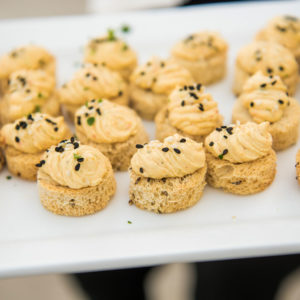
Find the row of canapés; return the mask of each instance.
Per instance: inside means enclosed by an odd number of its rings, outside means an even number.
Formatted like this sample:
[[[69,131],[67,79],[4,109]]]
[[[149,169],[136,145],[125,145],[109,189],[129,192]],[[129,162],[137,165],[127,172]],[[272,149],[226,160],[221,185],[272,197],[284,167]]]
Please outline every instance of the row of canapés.
[[[165,60],[154,58],[142,66],[135,68],[136,61],[134,52],[123,42],[111,33],[102,38],[93,40],[86,46],[85,61],[90,63],[77,72],[72,80],[55,92],[55,60],[47,51],[35,46],[22,47],[0,58],[0,74],[3,97],[0,103],[0,113],[2,124],[8,123],[1,129],[1,141],[8,167],[12,173],[26,179],[36,180],[38,167],[40,192],[43,204],[51,210],[61,214],[80,215],[94,212],[102,208],[116,189],[110,166],[115,170],[126,170],[132,164],[130,171],[131,177],[130,200],[138,206],[160,212],[169,212],[188,207],[199,200],[206,180],[212,185],[233,193],[249,194],[261,191],[272,182],[275,174],[275,155],[272,149],[279,150],[285,149],[297,141],[300,110],[297,101],[289,96],[295,92],[298,78],[298,65],[293,55],[299,53],[299,20],[286,16],[273,19],[264,31],[269,32],[268,38],[289,46],[293,54],[288,49],[273,42],[254,42],[241,50],[237,58],[234,90],[239,96],[233,111],[233,121],[247,124],[243,125],[222,126],[223,118],[219,113],[217,104],[201,84],[194,83],[197,79],[208,84],[221,79],[225,74],[227,45],[218,34],[205,32],[191,35],[174,47],[171,59]],[[62,139],[68,139],[72,134],[62,117],[52,117],[60,113],[61,103],[74,120],[77,136],[82,145],[76,140],[59,143]],[[144,118],[155,119],[158,139],[165,142],[154,141],[147,144],[148,136],[136,111]],[[126,106],[129,98],[134,111]],[[209,140],[205,143],[206,155],[200,143]],[[298,53],[294,48],[298,40]],[[287,36],[280,39],[281,33]],[[130,77],[130,89],[127,81]]]

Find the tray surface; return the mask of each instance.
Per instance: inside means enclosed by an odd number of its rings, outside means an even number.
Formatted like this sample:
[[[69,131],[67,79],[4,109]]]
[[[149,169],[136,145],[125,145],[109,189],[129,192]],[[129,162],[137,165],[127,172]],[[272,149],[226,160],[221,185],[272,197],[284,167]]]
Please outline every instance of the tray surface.
[[[129,178],[126,172],[116,174],[117,184],[117,192],[108,207],[95,215],[78,218],[63,217],[54,215],[44,209],[39,202],[36,184],[24,181],[14,177],[10,180],[6,180],[7,170],[0,172],[0,277],[52,272],[68,272],[110,269],[182,261],[197,261],[265,255],[296,253],[300,251],[300,190],[295,179],[295,156],[300,143],[278,154],[277,174],[273,185],[261,194],[239,197],[206,187],[202,198],[196,206],[185,211],[169,215],[158,215],[144,211],[128,205],[128,192]],[[96,15],[4,21],[0,21],[0,34],[3,38],[0,48],[0,54],[7,52],[13,47],[31,42],[45,46],[57,56],[59,84],[64,83],[79,66],[82,56],[83,46],[89,38],[105,32],[107,28],[115,28],[127,22],[133,30],[126,38],[128,42],[138,52],[141,63],[154,54],[166,57],[172,45],[189,33],[206,29],[220,31],[230,45],[227,78],[221,82],[207,88],[218,102],[226,124],[230,122],[232,107],[235,99],[231,91],[234,59],[239,48],[250,41],[258,30],[272,17],[278,14],[292,14],[300,11],[300,3],[290,1],[199,6],[118,14],[103,16]],[[150,122],[144,122],[151,138],[154,134],[154,125]],[[300,100],[300,87],[297,95]]]

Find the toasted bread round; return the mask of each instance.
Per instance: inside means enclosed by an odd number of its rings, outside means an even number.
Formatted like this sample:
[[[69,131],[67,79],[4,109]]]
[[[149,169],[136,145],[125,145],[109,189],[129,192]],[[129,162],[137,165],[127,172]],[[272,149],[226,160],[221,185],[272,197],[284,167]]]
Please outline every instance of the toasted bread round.
[[[40,162],[43,152],[34,154],[25,153],[18,150],[11,146],[5,146],[4,149],[5,158],[7,163],[8,170],[13,174],[17,176],[27,180],[36,181],[37,177],[37,172],[38,168],[35,166]]]
[[[254,161],[242,163],[232,163],[223,159],[215,158],[210,152],[206,151],[207,165],[207,180],[208,184],[216,188],[221,188],[225,191],[230,193],[242,195],[248,195],[260,192],[267,188],[273,181],[276,173],[276,155],[273,149],[268,155]]]
[[[142,177],[134,172],[133,170],[129,170],[130,176],[130,183],[129,194],[130,202],[140,208],[158,213],[171,213],[188,208],[196,204],[201,198],[206,183],[205,179],[206,169],[206,164],[205,166],[192,174],[181,177],[157,179]]]
[[[107,174],[103,179],[101,183],[96,186],[89,187],[78,189],[72,189],[68,187],[58,185],[44,172],[40,169],[38,172],[38,189],[41,202],[46,209],[58,215],[73,216],[80,216],[92,214],[104,208],[116,191],[116,182],[111,168]]]

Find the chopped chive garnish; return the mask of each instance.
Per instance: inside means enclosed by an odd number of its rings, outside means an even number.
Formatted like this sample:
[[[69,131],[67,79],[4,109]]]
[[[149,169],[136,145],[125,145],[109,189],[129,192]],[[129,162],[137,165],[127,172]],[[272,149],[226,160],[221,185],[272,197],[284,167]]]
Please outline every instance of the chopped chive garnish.
[[[43,97],[42,93],[38,93],[38,98],[43,98]]]
[[[41,110],[39,105],[36,105],[34,110],[35,114],[36,112],[40,112]]]
[[[131,29],[129,25],[128,24],[124,24],[123,26],[122,24],[121,30],[122,32],[127,33],[131,31]]]
[[[98,103],[101,103],[103,100],[102,99],[98,99]]]
[[[128,222],[127,220],[128,224],[132,224],[132,223],[129,219]]]
[[[76,160],[81,158],[83,157],[75,153],[73,154],[74,158],[75,160],[76,158]]]
[[[109,41],[113,41],[116,40],[115,33],[113,29],[108,29],[107,32],[108,39]]]
[[[12,179],[12,176],[6,176],[7,181],[8,180]]]
[[[91,126],[94,124],[95,120],[95,118],[93,117],[89,117],[87,120],[88,125]]]

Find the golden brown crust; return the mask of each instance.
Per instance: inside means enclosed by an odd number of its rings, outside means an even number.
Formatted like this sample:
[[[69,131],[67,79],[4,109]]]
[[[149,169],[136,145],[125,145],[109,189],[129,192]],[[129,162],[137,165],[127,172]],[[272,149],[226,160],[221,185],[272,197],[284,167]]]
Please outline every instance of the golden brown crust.
[[[269,131],[271,133],[273,140],[272,146],[275,151],[279,151],[287,148],[296,143],[298,139],[299,126],[300,120],[300,107],[298,103],[294,98],[290,98],[290,105],[285,108],[282,118],[278,121],[270,124]],[[238,120],[242,123],[253,121],[248,111],[238,99],[234,105],[233,109],[232,120],[235,124]]]
[[[58,215],[73,216],[80,216],[92,214],[104,208],[114,194],[116,189],[116,182],[111,168],[108,174],[104,177],[102,182],[96,186],[77,189],[73,189],[63,186],[55,185],[51,178],[41,170],[38,171],[38,188],[41,202],[46,209]]]
[[[268,155],[254,161],[239,164],[216,158],[208,152],[206,152],[208,170],[207,171],[207,180],[208,184],[216,188],[221,188],[226,192],[242,195],[248,195],[260,192],[267,188],[273,181],[276,173],[276,155],[273,149]]]
[[[35,154],[30,154],[21,152],[10,146],[5,146],[4,148],[4,152],[7,164],[7,166],[9,170],[12,174],[27,180],[35,181],[37,176],[37,172],[38,168],[35,166],[40,162],[43,152]]]
[[[132,135],[127,141],[108,144],[104,143],[99,144],[89,140],[86,136],[79,132],[76,132],[78,139],[84,144],[92,146],[96,148],[100,151],[107,157],[108,157],[111,163],[114,170],[117,171],[123,171],[127,170],[130,164],[130,161],[132,157],[137,150],[136,148],[136,144],[143,144],[149,141],[148,135],[141,122],[136,133],[133,137]]]
[[[158,179],[154,179],[143,177],[141,177],[132,170],[129,171],[130,175],[130,183],[129,194],[130,202],[140,208],[158,213],[171,213],[188,208],[196,204],[200,199],[206,184],[205,180],[206,168],[206,164],[205,166],[192,174],[181,177]]]
[[[204,142],[204,140],[207,135],[204,136],[190,135],[176,128],[171,125],[168,119],[168,111],[167,106],[165,106],[158,112],[155,118],[156,132],[156,139],[157,139],[161,141],[168,136],[174,135],[176,133],[181,135],[192,139],[197,142]],[[223,119],[220,114],[219,124],[218,122],[215,127],[220,127],[223,123]]]

